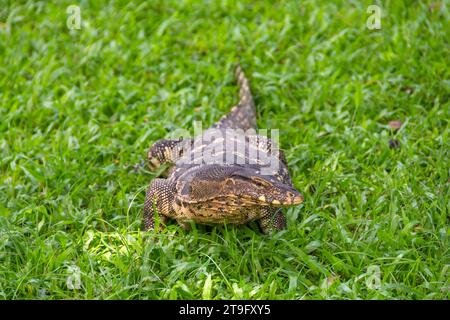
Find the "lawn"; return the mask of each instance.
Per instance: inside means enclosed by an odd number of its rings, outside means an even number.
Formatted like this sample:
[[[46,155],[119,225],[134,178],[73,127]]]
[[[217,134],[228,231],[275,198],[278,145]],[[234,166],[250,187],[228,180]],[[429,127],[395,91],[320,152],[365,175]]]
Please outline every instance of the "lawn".
[[[145,1],[0,1],[0,298],[10,299],[448,299],[450,295],[449,209],[450,21],[449,1],[278,1]],[[245,67],[257,105],[259,128],[280,129],[280,145],[285,152],[295,187],[306,197],[303,205],[287,209],[288,230],[268,235],[261,234],[255,222],[242,227],[197,225],[190,233],[173,223],[160,234],[142,232],[142,213],[146,187],[156,175],[145,166],[146,152],[152,143],[182,129],[191,131],[195,120],[207,127],[228,111],[238,100],[232,65],[238,61]],[[380,30],[368,28],[368,6],[377,3],[382,10]],[[81,12],[80,29],[68,29],[77,25],[69,5],[77,5]],[[389,121],[402,121],[401,129],[391,128]]]

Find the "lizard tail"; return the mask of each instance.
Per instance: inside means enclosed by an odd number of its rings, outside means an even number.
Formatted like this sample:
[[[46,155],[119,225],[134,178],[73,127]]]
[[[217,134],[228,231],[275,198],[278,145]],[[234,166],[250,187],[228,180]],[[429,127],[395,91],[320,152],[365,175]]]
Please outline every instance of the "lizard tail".
[[[256,110],[254,101],[253,97],[251,93],[249,82],[244,73],[240,65],[237,65],[235,74],[240,89],[239,92],[239,102],[237,106],[233,107],[229,113],[220,119],[217,123],[213,125],[213,128],[226,128],[247,130],[250,129],[256,129]]]
[[[244,107],[250,107],[253,109],[255,108],[254,105],[253,97],[250,90],[249,83],[249,82],[244,73],[240,65],[239,64],[236,68],[236,72],[235,73],[238,84],[240,88],[239,93],[240,98],[239,105],[239,106]]]

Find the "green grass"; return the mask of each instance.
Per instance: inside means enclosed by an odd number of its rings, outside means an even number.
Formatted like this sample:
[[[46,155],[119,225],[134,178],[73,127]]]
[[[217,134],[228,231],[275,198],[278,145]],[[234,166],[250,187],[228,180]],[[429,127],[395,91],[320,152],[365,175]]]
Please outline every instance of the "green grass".
[[[449,299],[450,289],[449,219],[450,17],[448,0],[430,9],[430,1],[382,1],[381,31],[366,29],[367,8],[373,1],[254,1],[151,1],[144,3],[121,1],[0,1],[0,299],[157,299],[161,298],[264,299]],[[304,205],[287,210],[288,230],[268,236],[259,233],[256,225],[207,227],[198,225],[189,233],[172,223],[163,234],[146,234],[140,230],[145,189],[154,174],[136,164],[143,163],[150,144],[178,129],[191,130],[195,119],[209,127],[238,100],[232,65],[239,59],[249,77],[258,107],[259,127],[280,130],[280,142],[287,156],[294,184],[306,196]],[[81,30],[68,30],[66,8],[72,4],[80,5],[82,17]],[[390,120],[403,120],[404,126],[397,132],[387,126]],[[398,139],[400,148],[389,148],[389,139]]]

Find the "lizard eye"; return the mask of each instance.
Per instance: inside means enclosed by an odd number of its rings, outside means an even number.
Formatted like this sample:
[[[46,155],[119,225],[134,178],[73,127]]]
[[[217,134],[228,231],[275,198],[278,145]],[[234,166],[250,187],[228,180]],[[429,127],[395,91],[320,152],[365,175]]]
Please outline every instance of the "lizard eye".
[[[254,178],[252,179],[254,184],[260,187],[265,187],[270,186],[270,183],[263,179],[258,178]]]

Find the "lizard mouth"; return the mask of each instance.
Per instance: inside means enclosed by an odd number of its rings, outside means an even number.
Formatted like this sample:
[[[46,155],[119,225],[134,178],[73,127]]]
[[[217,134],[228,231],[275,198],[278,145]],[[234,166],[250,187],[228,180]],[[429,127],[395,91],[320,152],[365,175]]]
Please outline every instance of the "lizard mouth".
[[[149,168],[153,171],[157,169],[161,164],[159,160],[155,157],[151,158],[150,158],[148,162]]]
[[[299,194],[292,197],[287,197],[283,199],[277,200],[279,199],[267,199],[263,196],[262,196],[257,199],[261,202],[260,203],[277,207],[278,206],[290,206],[300,204],[304,202],[304,198],[303,196]]]
[[[247,196],[243,196],[244,202],[244,206],[245,204],[252,205],[256,205],[267,206],[280,207],[291,206],[300,204],[304,202],[304,196],[297,192],[294,194],[290,194],[287,196],[279,199],[266,197],[265,195],[262,195],[255,199],[255,198]]]
[[[293,205],[295,205],[300,204],[304,202],[304,198],[303,195],[299,194],[300,195],[295,196],[290,200],[290,204]]]
[[[280,184],[281,185],[277,185],[278,188],[272,191],[259,196],[257,199],[260,205],[268,205],[276,207],[291,206],[300,204],[304,202],[304,196],[293,187]]]

